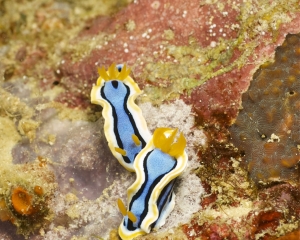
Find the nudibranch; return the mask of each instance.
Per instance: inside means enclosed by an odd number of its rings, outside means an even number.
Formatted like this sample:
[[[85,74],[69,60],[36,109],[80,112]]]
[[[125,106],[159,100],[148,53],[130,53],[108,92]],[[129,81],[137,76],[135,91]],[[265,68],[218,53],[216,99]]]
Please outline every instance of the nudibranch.
[[[157,228],[164,224],[166,218],[173,209],[174,205],[174,196],[173,189],[176,178],[183,172],[187,164],[187,155],[185,151],[186,141],[182,132],[175,143],[174,141],[177,131],[169,128],[159,128],[155,130],[152,138],[136,157],[134,164],[136,175],[136,181],[127,189],[127,194],[128,208],[125,207],[121,200],[118,201],[119,208],[124,217],[119,229],[119,235],[124,240],[129,240],[133,238],[150,232],[153,227]]]
[[[129,76],[130,70],[126,68],[126,65],[120,65],[112,64],[106,72],[104,67],[98,69],[99,77],[95,86],[93,86],[91,93],[91,103],[102,105],[103,109],[102,114],[105,120],[104,129],[105,135],[110,149],[121,165],[130,171],[135,171],[133,165],[135,157],[146,145],[151,138],[151,133],[149,131],[141,110],[134,102],[137,96],[141,94],[142,92],[132,78]]]

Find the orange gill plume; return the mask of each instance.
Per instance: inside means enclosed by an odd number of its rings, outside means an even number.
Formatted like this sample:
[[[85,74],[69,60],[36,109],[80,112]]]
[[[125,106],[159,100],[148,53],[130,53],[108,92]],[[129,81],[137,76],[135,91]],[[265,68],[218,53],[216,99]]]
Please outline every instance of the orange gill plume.
[[[174,142],[175,137],[177,133],[178,129],[164,128],[157,128],[154,133],[153,136],[153,143],[155,147],[168,154],[175,158],[177,158],[181,155],[183,154],[186,144],[186,140],[182,133],[180,133],[180,135],[177,140],[177,142]]]

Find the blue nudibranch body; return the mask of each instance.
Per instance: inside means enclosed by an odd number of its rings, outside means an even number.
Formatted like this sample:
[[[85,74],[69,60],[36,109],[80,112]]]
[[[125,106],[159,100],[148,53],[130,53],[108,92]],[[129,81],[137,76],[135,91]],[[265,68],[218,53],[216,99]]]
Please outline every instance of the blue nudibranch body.
[[[136,173],[136,180],[127,191],[127,200],[128,204],[127,208],[119,198],[118,205],[120,210],[124,217],[119,229],[119,235],[124,240],[130,240],[135,237],[148,233],[155,227],[158,228],[164,224],[166,218],[173,209],[175,204],[175,195],[173,191],[175,180],[185,169],[187,162],[187,155],[185,151],[186,141],[182,132],[175,143],[174,141],[177,133],[177,129],[163,128],[156,129],[153,135],[149,131],[141,110],[134,102],[137,96],[142,93],[138,86],[129,75],[130,71],[126,66],[112,64],[107,71],[103,67],[98,69],[99,77],[95,86],[93,86],[91,93],[91,102],[103,106],[102,114],[105,120],[104,129],[105,135],[112,153],[125,168]]]
[[[136,155],[144,148],[151,137],[151,134],[147,127],[147,125],[141,110],[134,102],[137,96],[142,93],[138,86],[129,75],[130,71],[126,66],[112,64],[106,72],[104,67],[98,70],[100,76],[99,77],[95,86],[93,86],[91,94],[91,102],[95,104],[100,104],[103,108],[102,114],[105,120],[104,129],[105,135],[112,153],[118,160],[120,164],[130,171],[134,171],[133,164]]]
[[[186,143],[184,136],[181,133],[176,143],[173,143],[177,130],[173,130],[168,128],[159,128],[155,130],[153,137],[142,151],[137,155],[134,163],[134,167],[136,172],[136,181],[131,185],[127,191],[128,207],[126,211],[122,210],[124,217],[119,229],[119,234],[122,239],[130,239],[149,232],[154,227],[159,227],[164,224],[165,219],[172,210],[174,206],[173,186],[176,178],[182,173],[186,166],[187,162],[187,155],[184,150]]]

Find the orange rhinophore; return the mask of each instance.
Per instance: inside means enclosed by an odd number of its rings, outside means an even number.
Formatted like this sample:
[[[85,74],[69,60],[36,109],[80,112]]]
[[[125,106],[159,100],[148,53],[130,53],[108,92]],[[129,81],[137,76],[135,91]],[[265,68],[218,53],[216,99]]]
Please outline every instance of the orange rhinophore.
[[[177,158],[181,155],[183,154],[186,144],[186,140],[181,132],[180,135],[175,143],[174,142],[175,137],[177,133],[178,129],[172,130],[174,129],[166,128],[159,128],[157,129],[156,129],[153,135],[153,143],[156,148],[158,148],[165,153],[167,153],[171,156]]]

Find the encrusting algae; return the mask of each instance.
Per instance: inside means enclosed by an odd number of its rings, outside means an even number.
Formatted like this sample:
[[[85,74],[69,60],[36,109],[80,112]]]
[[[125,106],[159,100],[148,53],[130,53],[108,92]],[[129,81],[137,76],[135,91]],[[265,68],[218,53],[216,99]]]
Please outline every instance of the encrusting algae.
[[[238,116],[235,123],[230,129],[233,142],[239,149],[244,157],[244,162],[250,173],[251,178],[258,183],[268,183],[274,181],[286,181],[295,184],[299,179],[300,143],[300,72],[299,68],[300,64],[300,34],[288,34],[282,46],[276,49],[275,59],[274,63],[267,62],[260,67],[254,75],[253,79],[247,92],[243,93],[243,107]]]
[[[33,120],[34,110],[28,106],[19,99],[0,87],[0,98],[1,102],[0,111],[0,150],[2,154],[0,174],[0,221],[9,221],[17,227],[17,233],[28,237],[28,235],[46,226],[52,217],[50,208],[50,204],[56,189],[56,184],[54,175],[46,163],[48,161],[41,156],[37,160],[29,163],[19,164],[13,164],[12,150],[16,143],[22,140],[32,142],[36,136],[36,130],[40,123]]]
[[[1,221],[10,221],[17,226],[17,233],[27,236],[35,231],[44,227],[51,222],[48,221],[53,217],[50,209],[50,205],[56,185],[53,173],[46,167],[40,167],[38,161],[22,165],[4,164],[1,170],[0,193],[0,217]]]

